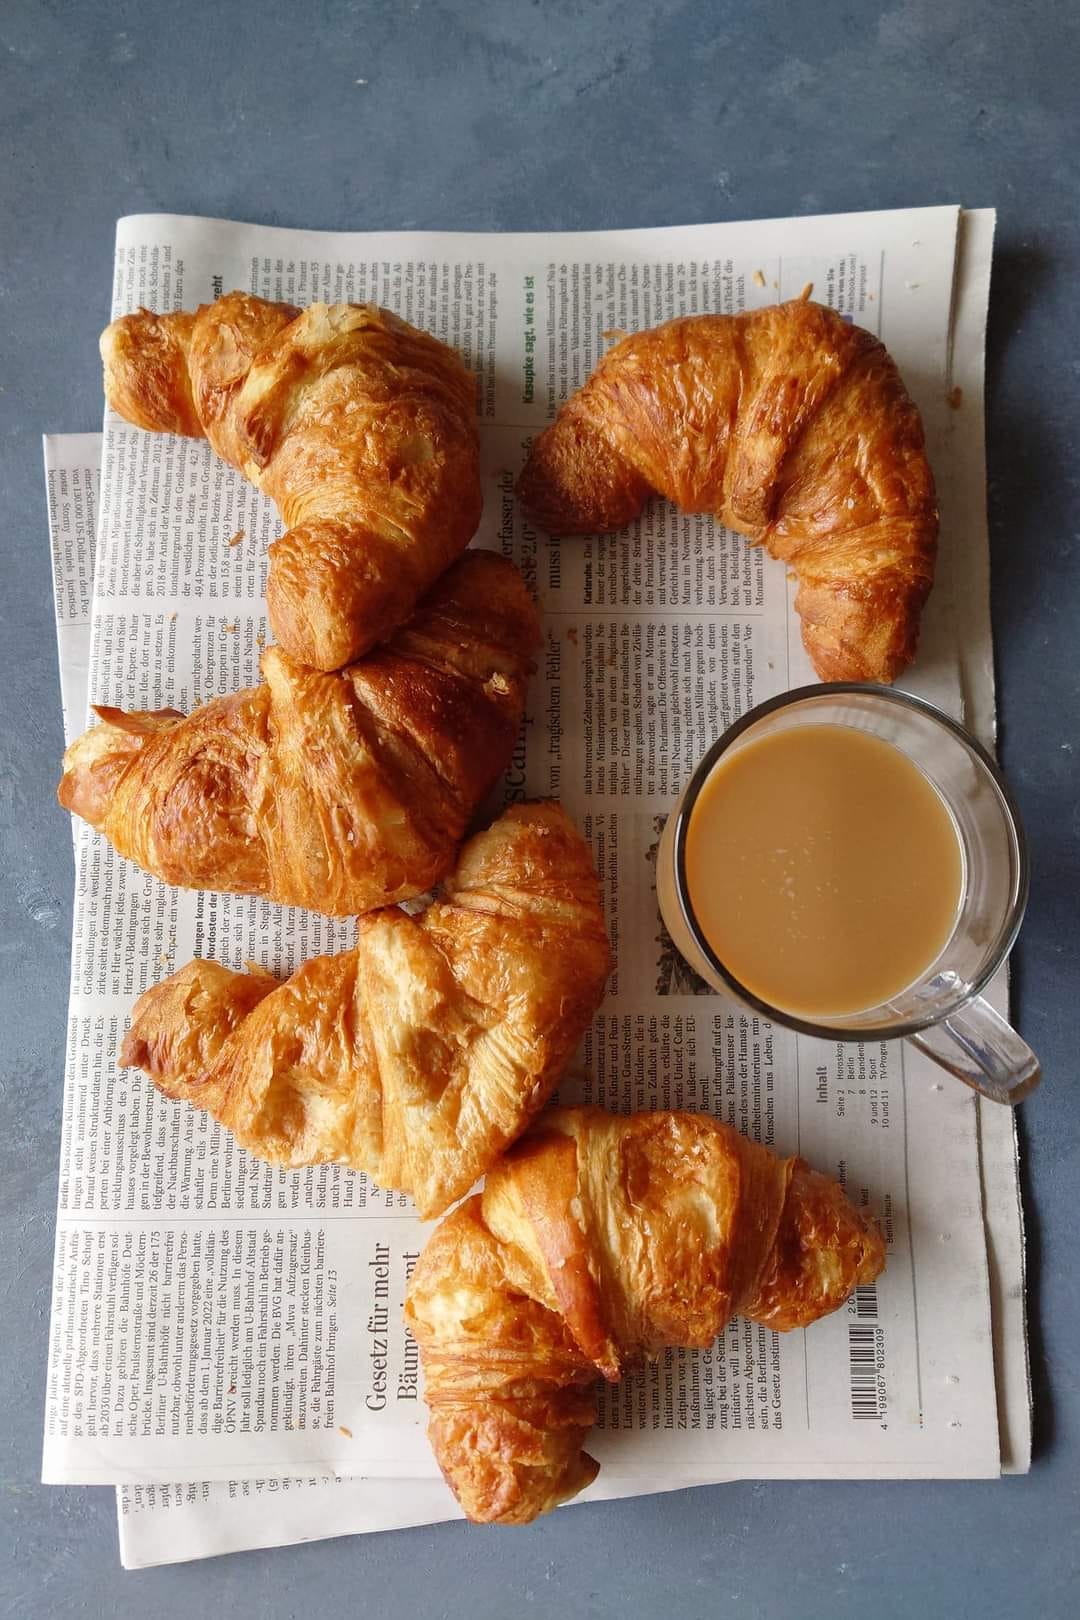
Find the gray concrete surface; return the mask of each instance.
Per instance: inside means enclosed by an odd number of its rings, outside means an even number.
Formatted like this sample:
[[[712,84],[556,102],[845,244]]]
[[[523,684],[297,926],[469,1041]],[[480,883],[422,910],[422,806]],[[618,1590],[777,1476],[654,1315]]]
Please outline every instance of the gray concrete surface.
[[[1079,1095],[1076,1071],[1080,557],[1080,315],[1077,302],[1080,13],[1064,0],[894,0],[887,4],[609,0],[525,4],[515,0],[363,0],[359,3],[5,0],[0,9],[0,445],[3,463],[0,809],[2,1040],[0,1316],[0,1613],[25,1620],[81,1615],[176,1617],[195,1614],[411,1616],[754,1617],[1058,1617],[1080,1613]],[[1000,209],[990,327],[990,496],[1003,755],[1033,837],[1036,882],[1016,966],[1019,1024],[1045,1061],[1046,1085],[1023,1109],[1037,1437],[1032,1476],[996,1484],[745,1485],[572,1511],[520,1533],[453,1526],[231,1558],[199,1566],[125,1576],[118,1567],[112,1491],[42,1489],[38,1477],[69,944],[71,861],[69,826],[52,799],[61,741],[38,435],[99,425],[101,404],[95,336],[107,317],[113,221],[130,210],[173,210],[323,228],[566,228],[661,224],[953,201]]]

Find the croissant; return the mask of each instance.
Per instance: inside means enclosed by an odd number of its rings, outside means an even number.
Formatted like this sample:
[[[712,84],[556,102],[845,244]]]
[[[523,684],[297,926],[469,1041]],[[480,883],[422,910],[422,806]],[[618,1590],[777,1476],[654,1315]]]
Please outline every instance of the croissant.
[[[615,1380],[667,1346],[706,1348],[736,1312],[778,1331],[807,1326],[842,1303],[856,1285],[872,1281],[884,1265],[884,1242],[875,1227],[848,1202],[839,1184],[796,1158],[782,1158],[707,1116],[662,1112],[618,1117],[592,1107],[547,1112],[517,1146],[488,1171],[484,1191],[456,1208],[435,1232],[411,1277],[405,1320],[419,1346],[430,1413],[428,1432],[438,1463],[469,1518],[478,1522],[525,1523],[578,1493],[595,1478],[599,1465],[580,1448],[596,1416],[595,1379]]]
[[[327,671],[351,663],[408,618],[418,599],[466,547],[479,522],[481,508],[475,379],[452,349],[375,305],[315,304],[304,310],[234,291],[197,311],[159,315],[143,310],[111,323],[101,338],[106,398],[114,410],[138,427],[207,438],[215,452],[275,501],[289,530],[271,549],[266,603],[275,637],[293,659]]]
[[[441,898],[413,917],[394,907],[362,917],[354,950],[310,960],[283,985],[261,971],[238,973],[198,959],[146,992],[137,1003],[119,1061],[146,1070],[163,1092],[205,1109],[257,1157],[284,1168],[331,1161],[370,1173],[382,1186],[411,1193],[422,1216],[435,1216],[464,1194],[550,1096],[596,1010],[610,966],[598,882],[586,843],[557,804],[537,803],[515,806],[465,846]]]
[[[99,707],[101,722],[68,746],[58,796],[62,805],[91,823],[122,854],[172,885],[249,893],[335,915],[353,914],[423,893],[447,872],[475,810],[511,757],[522,718],[526,683],[540,635],[535,608],[514,565],[493,553],[472,550],[452,567],[391,642],[344,671],[328,674],[302,667],[274,646],[263,653],[261,685],[205,703],[186,718],[173,709],[141,714]]]
[[[613,532],[635,518],[652,492],[660,493],[684,511],[707,512],[790,566],[800,581],[795,604],[809,657],[822,680],[892,681],[914,656],[920,615],[933,580],[939,515],[919,415],[881,341],[824,306],[801,300],[733,315],[684,317],[615,344],[533,447],[517,486],[523,502],[546,528],[563,534]]]

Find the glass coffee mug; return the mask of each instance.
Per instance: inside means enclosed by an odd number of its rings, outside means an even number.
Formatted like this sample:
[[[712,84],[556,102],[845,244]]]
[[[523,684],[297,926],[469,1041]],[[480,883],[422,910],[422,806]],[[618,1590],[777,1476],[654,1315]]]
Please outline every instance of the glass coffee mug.
[[[1007,956],[1019,929],[1027,900],[1029,871],[1025,838],[1013,800],[993,761],[980,744],[944,713],[923,700],[887,687],[839,683],[800,688],[757,706],[729,728],[706,753],[665,825],[657,856],[657,893],[662,918],[674,944],[691,967],[708,983],[775,1022],[811,1036],[840,1042],[907,1038],[941,1066],[991,1100],[1013,1105],[1038,1086],[1041,1070],[1033,1052],[981,994]],[[938,955],[913,982],[881,1004],[817,1021],[771,1006],[743,985],[712,947],[696,918],[687,880],[686,835],[701,790],[719,764],[740,748],[786,729],[805,725],[854,727],[895,747],[923,772],[949,810],[963,857],[960,898],[952,933]]]

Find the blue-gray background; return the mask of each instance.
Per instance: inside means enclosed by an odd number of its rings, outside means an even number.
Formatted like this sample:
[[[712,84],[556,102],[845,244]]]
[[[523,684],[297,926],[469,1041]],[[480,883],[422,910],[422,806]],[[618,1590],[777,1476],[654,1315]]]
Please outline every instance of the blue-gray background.
[[[316,4],[298,0],[3,1],[0,5],[0,452],[3,456],[0,780],[0,1066],[4,1120],[0,1130],[0,1447],[0,1613],[24,1620],[103,1614],[170,1620],[191,1614],[412,1616],[765,1617],[1056,1617],[1080,1613],[1080,1264],[1076,1053],[1080,560],[1080,317],[1075,290],[1080,253],[1080,13],[1073,0],[934,0],[688,3],[684,0],[395,0]],[[1046,1084],[1023,1108],[1037,1454],[1030,1478],[967,1484],[739,1485],[569,1511],[520,1532],[450,1526],[228,1558],[199,1566],[125,1575],[118,1566],[112,1490],[43,1489],[38,1482],[70,931],[71,834],[53,798],[61,741],[39,434],[99,427],[102,403],[95,337],[108,316],[114,218],[132,211],[170,210],[317,228],[551,229],[665,224],[948,202],[999,208],[989,367],[990,504],[1002,752],[1033,838],[1036,880],[1015,974],[1020,1025],[1045,1062]]]

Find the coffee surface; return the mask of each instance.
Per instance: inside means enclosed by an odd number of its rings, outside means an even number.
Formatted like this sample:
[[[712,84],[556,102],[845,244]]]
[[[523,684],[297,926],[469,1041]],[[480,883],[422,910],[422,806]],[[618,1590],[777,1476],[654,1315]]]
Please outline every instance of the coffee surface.
[[[951,815],[927,776],[902,751],[866,732],[840,724],[807,724],[788,728],[736,748],[721,760],[698,795],[687,829],[686,872],[689,896],[701,930],[726,969],[749,991],[778,1009],[811,1019],[853,1013],[885,1003],[921,976],[947,943],[955,923],[963,878],[963,856]]]

